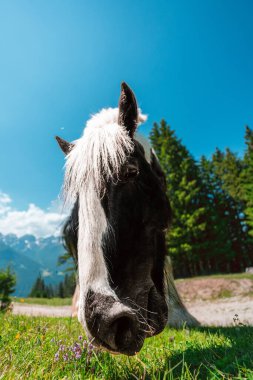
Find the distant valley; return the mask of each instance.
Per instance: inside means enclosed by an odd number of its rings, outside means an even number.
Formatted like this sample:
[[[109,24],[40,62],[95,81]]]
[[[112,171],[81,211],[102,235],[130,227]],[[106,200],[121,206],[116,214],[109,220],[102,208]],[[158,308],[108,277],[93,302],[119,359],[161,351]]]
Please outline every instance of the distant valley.
[[[60,238],[52,236],[45,238],[37,238],[32,235],[25,235],[19,238],[13,234],[4,235],[0,233],[0,269],[5,268],[9,265],[16,274],[17,280],[16,288],[14,296],[23,297],[27,297],[37,277],[41,274],[47,284],[57,284],[63,279],[65,274],[64,271],[70,264],[58,265],[58,259],[65,251]]]

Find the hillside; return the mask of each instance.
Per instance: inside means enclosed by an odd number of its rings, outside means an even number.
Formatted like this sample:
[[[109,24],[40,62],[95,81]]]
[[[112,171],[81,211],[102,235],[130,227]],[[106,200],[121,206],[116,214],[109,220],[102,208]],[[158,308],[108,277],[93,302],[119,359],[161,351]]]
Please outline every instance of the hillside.
[[[31,288],[36,278],[41,274],[47,283],[56,284],[60,282],[63,278],[66,265],[62,266],[57,266],[58,258],[59,256],[64,253],[64,249],[59,238],[54,237],[42,238],[38,239],[32,235],[26,235],[19,238],[14,234],[4,235],[0,234],[0,268],[6,268],[9,264],[16,274],[17,280],[16,290],[13,296],[26,297],[29,293]]]
[[[200,277],[196,277],[185,279],[180,279],[176,280],[176,286],[179,293],[184,302],[191,303],[197,301],[214,301],[220,299],[230,298],[235,297],[253,297],[253,274],[243,273],[236,274],[227,274],[204,276]]]

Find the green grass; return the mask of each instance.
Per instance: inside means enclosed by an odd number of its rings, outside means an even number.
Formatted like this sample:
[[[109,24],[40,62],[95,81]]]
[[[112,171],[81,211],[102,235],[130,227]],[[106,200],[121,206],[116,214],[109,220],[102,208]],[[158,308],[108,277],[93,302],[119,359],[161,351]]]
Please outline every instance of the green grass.
[[[247,273],[234,273],[232,274],[218,274],[202,276],[192,277],[185,279],[177,279],[176,282],[186,280],[207,279],[214,279],[219,278],[231,280],[236,279],[249,279],[253,281],[253,274]]]
[[[12,297],[12,301],[15,302],[21,303],[36,304],[42,305],[57,306],[62,306],[71,305],[72,299],[70,298],[54,298],[50,299],[46,298],[26,298]]]
[[[232,291],[231,291],[227,289],[222,289],[215,298],[216,299],[225,298],[229,298],[233,296],[233,295]]]
[[[168,329],[158,336],[153,338],[147,339],[141,352],[132,357],[128,357],[120,355],[114,356],[106,352],[95,351],[89,359],[84,352],[81,358],[64,362],[62,358],[58,361],[54,361],[54,356],[59,347],[59,339],[66,346],[72,345],[83,332],[81,327],[76,319],[58,318],[37,318],[9,315],[0,315],[0,379],[81,379],[148,379],[160,380],[168,379],[172,380],[179,379],[184,380],[201,379],[253,379],[253,327],[240,326],[228,328],[199,328],[190,331],[186,329],[177,331],[172,329]]]

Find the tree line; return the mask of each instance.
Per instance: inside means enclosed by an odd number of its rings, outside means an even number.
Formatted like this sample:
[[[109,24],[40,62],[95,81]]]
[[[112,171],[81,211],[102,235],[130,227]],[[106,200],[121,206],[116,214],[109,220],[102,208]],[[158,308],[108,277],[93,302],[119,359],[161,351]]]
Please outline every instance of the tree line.
[[[76,283],[75,273],[71,272],[73,273],[67,274],[65,274],[63,281],[56,285],[46,284],[45,281],[41,275],[39,275],[34,284],[29,295],[29,297],[41,298],[55,298],[53,297],[65,298],[72,297],[75,289]]]
[[[172,224],[167,234],[167,245],[168,251],[173,261],[175,276],[182,277],[216,273],[242,272],[247,267],[253,265],[253,130],[246,126],[245,131],[245,151],[242,157],[233,152],[228,148],[224,151],[216,149],[211,158],[203,156],[197,162],[187,148],[176,135],[174,130],[163,120],[159,123],[155,123],[150,134],[150,139],[166,177],[167,183],[167,194],[172,208],[173,216]]]

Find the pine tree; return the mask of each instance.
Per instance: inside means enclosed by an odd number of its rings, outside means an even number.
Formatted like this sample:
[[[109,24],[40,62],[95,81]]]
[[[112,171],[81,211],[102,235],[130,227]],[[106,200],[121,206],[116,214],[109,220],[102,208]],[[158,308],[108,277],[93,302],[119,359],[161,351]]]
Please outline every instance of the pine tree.
[[[231,254],[227,258],[227,262],[228,270],[235,272],[244,270],[247,265],[249,265],[249,253],[248,234],[245,228],[245,203],[243,199],[242,188],[242,179],[243,161],[227,148],[224,154],[217,150],[213,157],[215,172],[220,181],[221,194],[223,195],[223,204],[224,212],[223,216],[229,227],[229,238],[231,242]]]
[[[197,274],[200,270],[200,258],[204,250],[206,243],[203,238],[207,221],[205,200],[203,197],[203,192],[199,170],[195,161],[181,141],[176,137],[175,133],[163,119],[160,124],[155,123],[151,132],[150,138],[166,177],[167,183],[167,194],[171,205],[173,216],[172,226],[171,226],[168,237],[168,250],[174,261],[174,270],[177,275],[192,275]]]
[[[64,283],[62,282],[60,282],[58,286],[58,297],[63,298],[65,298],[65,294]]]
[[[246,150],[244,158],[244,168],[241,175],[242,183],[242,192],[243,192],[242,196],[246,204],[245,212],[249,235],[253,238],[253,130],[247,126],[245,136]]]
[[[39,275],[34,284],[29,295],[29,297],[42,298],[47,298],[48,293],[47,290],[47,286],[46,288],[45,282],[41,275]]]
[[[55,297],[55,291],[54,287],[50,284],[46,286],[46,298],[51,298]]]
[[[201,158],[200,165],[202,179],[207,197],[209,208],[209,218],[207,240],[210,244],[212,248],[208,253],[209,262],[210,268],[212,272],[230,272],[233,268],[232,264],[235,260],[236,256],[236,252],[233,246],[233,235],[231,226],[233,222],[234,214],[231,218],[233,199],[228,194],[223,185],[221,165],[224,165],[224,154],[217,149],[210,162],[204,157]]]

